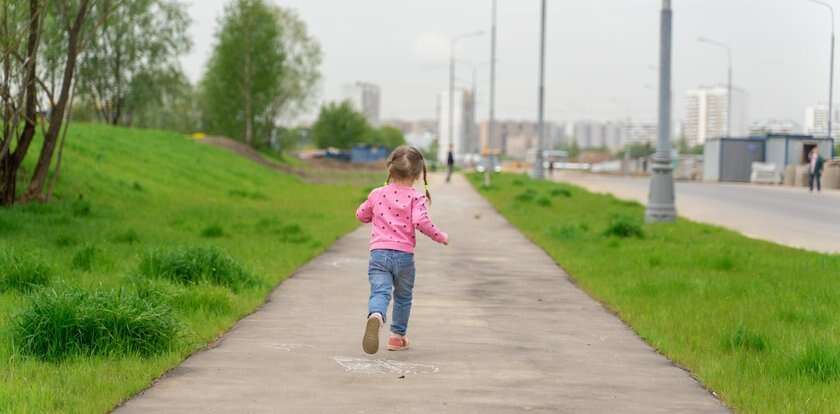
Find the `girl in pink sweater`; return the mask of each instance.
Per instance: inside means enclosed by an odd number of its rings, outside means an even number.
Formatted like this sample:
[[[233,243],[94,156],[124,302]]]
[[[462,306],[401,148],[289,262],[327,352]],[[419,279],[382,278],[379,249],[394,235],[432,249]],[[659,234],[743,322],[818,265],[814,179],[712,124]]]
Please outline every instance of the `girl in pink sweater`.
[[[385,323],[387,310],[393,291],[394,301],[392,313],[391,335],[388,341],[388,349],[393,351],[406,350],[409,345],[405,337],[412,304],[412,293],[415,276],[414,253],[416,242],[415,229],[420,231],[438,243],[448,245],[448,235],[434,225],[428,215],[427,204],[431,202],[424,158],[418,149],[407,146],[400,146],[387,159],[388,178],[385,186],[373,190],[357,210],[356,215],[361,222],[372,224],[370,244],[370,257],[368,274],[370,286],[370,293],[367,322],[363,340],[363,351],[374,355],[379,349],[379,327]],[[425,186],[425,196],[412,188],[422,175]]]

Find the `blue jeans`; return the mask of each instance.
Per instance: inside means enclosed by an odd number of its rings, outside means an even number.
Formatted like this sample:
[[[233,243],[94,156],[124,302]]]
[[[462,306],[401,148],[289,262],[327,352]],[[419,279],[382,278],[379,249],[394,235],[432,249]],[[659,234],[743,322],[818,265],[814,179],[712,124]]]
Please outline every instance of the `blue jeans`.
[[[388,306],[393,292],[394,299],[391,332],[405,336],[412,305],[412,295],[415,276],[414,254],[392,250],[372,250],[370,256],[368,275],[370,286],[370,292],[368,316],[374,313],[380,313],[385,321]]]

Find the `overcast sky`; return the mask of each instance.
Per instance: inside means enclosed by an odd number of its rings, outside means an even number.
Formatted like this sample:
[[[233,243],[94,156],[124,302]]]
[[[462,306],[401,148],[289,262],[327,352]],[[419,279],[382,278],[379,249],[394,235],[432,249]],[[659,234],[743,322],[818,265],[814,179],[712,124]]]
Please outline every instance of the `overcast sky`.
[[[436,93],[448,87],[448,36],[478,30],[487,30],[486,36],[462,41],[456,52],[459,59],[480,64],[489,61],[491,0],[271,0],[278,5],[295,9],[324,48],[323,81],[318,91],[321,100],[339,99],[342,84],[360,79],[381,85],[383,118],[435,118]],[[674,59],[675,117],[684,118],[685,89],[726,82],[726,52],[696,41],[701,35],[728,43],[734,50],[734,84],[748,91],[750,120],[784,118],[803,124],[805,107],[827,101],[830,30],[829,11],[806,0],[674,0],[675,14]],[[655,120],[660,0],[628,0],[572,1],[548,0],[546,117],[553,121],[622,119]],[[497,111],[499,118],[536,119],[539,27],[539,0],[499,0]],[[190,79],[199,80],[214,41],[216,22],[228,0],[187,0],[194,23],[191,32],[196,47],[182,60]],[[489,69],[485,64],[478,69],[479,119],[488,118]],[[471,83],[472,68],[461,64],[457,75],[467,84]]]

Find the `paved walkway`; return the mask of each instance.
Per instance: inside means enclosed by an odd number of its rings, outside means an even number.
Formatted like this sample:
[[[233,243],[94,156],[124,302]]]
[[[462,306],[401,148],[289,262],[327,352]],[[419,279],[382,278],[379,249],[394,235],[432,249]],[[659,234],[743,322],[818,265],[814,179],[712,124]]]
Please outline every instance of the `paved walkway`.
[[[573,285],[563,270],[501,217],[461,177],[446,186],[434,177],[432,217],[450,234],[452,245],[443,248],[423,239],[418,247],[415,301],[409,333],[414,349],[400,353],[381,352],[370,358],[361,351],[361,338],[368,291],[366,274],[368,227],[361,228],[338,241],[329,251],[303,267],[271,294],[271,300],[259,311],[243,320],[213,349],[194,355],[146,392],[126,404],[118,413],[513,413],[725,413],[729,411],[688,375],[646,345],[623,323]]]
[[[840,213],[840,191],[826,191],[820,194],[808,192],[806,188],[734,184],[689,182],[678,182],[676,186],[677,213],[690,219],[727,227],[751,237],[821,252],[840,253]],[[635,200],[646,204],[649,191],[649,179],[557,171],[553,177],[557,180],[570,182],[596,192],[606,192],[622,198]]]

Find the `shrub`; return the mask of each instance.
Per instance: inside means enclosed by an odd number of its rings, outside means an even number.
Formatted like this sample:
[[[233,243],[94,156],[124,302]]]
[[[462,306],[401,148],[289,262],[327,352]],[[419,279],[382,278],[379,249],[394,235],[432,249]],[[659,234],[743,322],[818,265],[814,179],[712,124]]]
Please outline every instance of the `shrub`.
[[[70,356],[154,355],[167,351],[177,337],[179,326],[170,308],[156,301],[141,297],[129,290],[116,290],[89,292],[74,288],[46,289],[36,294],[18,315],[12,319],[12,336],[16,349],[23,354],[47,360],[60,360]]]
[[[806,376],[816,381],[826,383],[840,379],[840,347],[821,344],[815,344],[810,346],[797,362],[796,370],[801,374]]]
[[[768,343],[764,336],[751,331],[747,329],[743,326],[739,326],[735,331],[724,340],[724,347],[729,350],[737,350],[741,349],[760,352],[768,348]]]
[[[87,271],[92,270],[96,262],[96,258],[99,253],[99,249],[92,245],[84,247],[75,253],[73,257],[72,256],[71,267],[76,270]]]
[[[219,238],[224,236],[224,232],[222,227],[218,225],[212,225],[205,228],[201,231],[200,236],[206,238]]]
[[[118,234],[113,238],[114,243],[133,244],[138,243],[140,240],[138,233],[132,229],[126,231]]]
[[[218,248],[212,247],[192,247],[188,248],[161,249],[151,250],[142,256],[138,269],[138,274],[146,277],[166,279],[178,283],[188,285],[192,284],[207,283],[228,287],[236,291],[245,288],[257,286],[260,281],[257,277],[245,269],[241,264]]]
[[[605,232],[605,236],[613,236],[621,238],[632,238],[630,237],[641,238],[645,237],[641,222],[635,218],[628,216],[613,216],[610,220],[610,222]]]
[[[48,285],[51,277],[51,269],[47,266],[32,256],[22,255],[16,255],[13,251],[0,252],[0,292],[11,290],[22,292],[28,292],[40,286]]]

